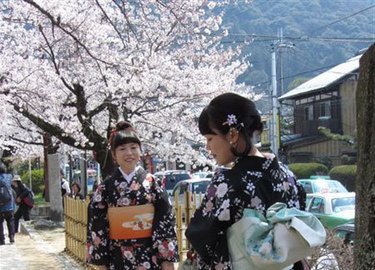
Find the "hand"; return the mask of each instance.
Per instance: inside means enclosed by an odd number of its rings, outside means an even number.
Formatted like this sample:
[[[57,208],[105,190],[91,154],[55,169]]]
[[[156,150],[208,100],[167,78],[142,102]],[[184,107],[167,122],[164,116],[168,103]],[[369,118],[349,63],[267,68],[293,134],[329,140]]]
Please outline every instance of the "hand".
[[[163,270],[174,270],[174,266],[173,262],[164,261],[163,263],[162,261],[161,268]]]
[[[16,198],[16,203],[20,203],[21,202],[21,198],[19,197]]]

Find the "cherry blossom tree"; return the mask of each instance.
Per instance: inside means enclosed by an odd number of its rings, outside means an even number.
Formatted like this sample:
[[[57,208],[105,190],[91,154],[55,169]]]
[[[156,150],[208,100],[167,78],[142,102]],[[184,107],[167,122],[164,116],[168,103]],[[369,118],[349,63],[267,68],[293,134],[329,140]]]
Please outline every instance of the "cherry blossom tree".
[[[224,7],[231,1],[181,0],[140,0],[136,1],[116,0],[2,0],[0,4],[1,9],[0,34],[0,95],[2,100],[0,110],[6,111],[15,128],[6,132],[1,129],[2,137],[8,139],[17,134],[18,140],[41,142],[41,134],[48,133],[58,142],[80,149],[93,151],[105,174],[112,172],[111,158],[108,152],[108,139],[112,126],[122,118],[134,124],[143,142],[143,149],[166,159],[178,157],[184,162],[200,158],[192,149],[191,144],[199,140],[196,124],[196,119],[202,108],[213,97],[223,92],[241,90],[242,85],[236,85],[235,80],[247,67],[238,57],[240,48],[224,46],[219,42],[228,32],[221,26]],[[28,130],[21,135],[20,130]]]

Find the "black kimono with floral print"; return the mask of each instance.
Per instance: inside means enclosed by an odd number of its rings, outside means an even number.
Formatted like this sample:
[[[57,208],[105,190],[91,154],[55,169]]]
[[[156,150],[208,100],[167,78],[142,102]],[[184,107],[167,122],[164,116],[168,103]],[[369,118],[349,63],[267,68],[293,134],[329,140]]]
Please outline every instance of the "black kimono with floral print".
[[[178,261],[178,251],[176,235],[174,227],[175,221],[171,206],[166,191],[159,186],[155,182],[150,185],[148,183],[140,173],[136,173],[130,184],[125,179],[118,168],[113,175],[99,186],[93,196],[89,205],[88,235],[87,246],[87,259],[89,263],[100,265],[105,265],[110,269],[122,270],[123,269],[161,269],[160,265],[164,261],[168,261],[173,262]],[[135,205],[149,204],[150,203],[154,204],[155,210],[152,232],[152,237],[148,238],[121,240],[114,240],[109,238],[109,225],[107,217],[107,213],[108,207],[125,207]]]
[[[200,207],[196,211],[186,232],[186,236],[191,243],[194,249],[198,254],[198,261],[199,269],[208,269],[223,270],[232,269],[227,245],[226,234],[226,229],[239,220],[243,215],[244,208],[256,209],[265,215],[267,209],[273,204],[277,202],[281,202],[285,203],[290,207],[301,208],[304,197],[299,194],[300,189],[292,173],[283,165],[278,163],[277,158],[273,155],[269,154],[266,158],[251,156],[239,158],[232,169],[225,169],[220,171],[215,174],[210,184]]]

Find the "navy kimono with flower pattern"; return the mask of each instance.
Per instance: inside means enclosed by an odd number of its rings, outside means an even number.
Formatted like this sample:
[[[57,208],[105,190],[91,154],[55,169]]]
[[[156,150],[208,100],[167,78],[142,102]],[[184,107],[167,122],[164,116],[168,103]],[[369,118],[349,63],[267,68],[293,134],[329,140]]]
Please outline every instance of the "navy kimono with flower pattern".
[[[217,270],[228,269],[232,269],[227,245],[226,234],[226,229],[239,220],[243,215],[244,208],[249,208],[257,210],[264,214],[271,205],[277,202],[281,202],[286,203],[288,207],[293,207],[300,208],[304,198],[294,176],[284,165],[278,163],[277,158],[273,155],[267,153],[266,158],[252,156],[242,157],[238,159],[232,169],[223,169],[215,174],[210,184],[200,207],[196,211],[186,232],[186,236],[197,253],[199,269],[213,269]]]
[[[168,261],[173,262],[178,261],[178,251],[176,235],[174,227],[175,221],[171,206],[166,191],[159,186],[155,182],[150,185],[138,171],[129,184],[125,179],[118,168],[113,175],[99,186],[93,196],[89,205],[88,235],[87,250],[87,259],[89,263],[100,265],[105,265],[110,269],[122,270],[123,269],[161,269],[160,265],[164,261]],[[114,240],[109,238],[109,225],[107,217],[107,213],[108,207],[125,207],[135,205],[149,204],[153,204],[155,208],[152,237],[147,238],[120,240]]]

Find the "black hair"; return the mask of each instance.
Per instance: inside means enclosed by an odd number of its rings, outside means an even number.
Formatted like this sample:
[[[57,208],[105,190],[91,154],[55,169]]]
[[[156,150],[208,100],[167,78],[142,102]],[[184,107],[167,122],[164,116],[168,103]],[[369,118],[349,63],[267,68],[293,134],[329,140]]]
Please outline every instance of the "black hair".
[[[7,173],[7,171],[8,171],[6,166],[5,165],[1,160],[0,162],[0,173]]]
[[[214,98],[203,110],[199,118],[199,130],[202,135],[206,135],[210,134],[219,135],[213,129],[217,130],[220,134],[225,135],[229,132],[231,128],[236,128],[245,140],[246,144],[245,152],[239,153],[232,148],[232,152],[237,156],[242,156],[247,155],[251,149],[252,145],[251,139],[252,139],[254,131],[261,133],[263,129],[263,125],[261,121],[261,118],[253,102],[249,99],[234,93],[225,93]],[[237,120],[233,122],[228,121],[231,115]]]
[[[131,123],[130,123],[126,121],[121,121],[116,124],[116,127],[112,130],[109,141],[110,141],[110,146],[112,151],[114,151],[118,146],[129,143],[135,143],[141,146],[141,143]]]
[[[0,174],[2,174],[7,173],[7,169],[4,163],[0,161]]]
[[[73,182],[71,185],[71,187],[76,186],[78,189],[78,194],[81,190],[81,187],[79,183],[77,182]]]

